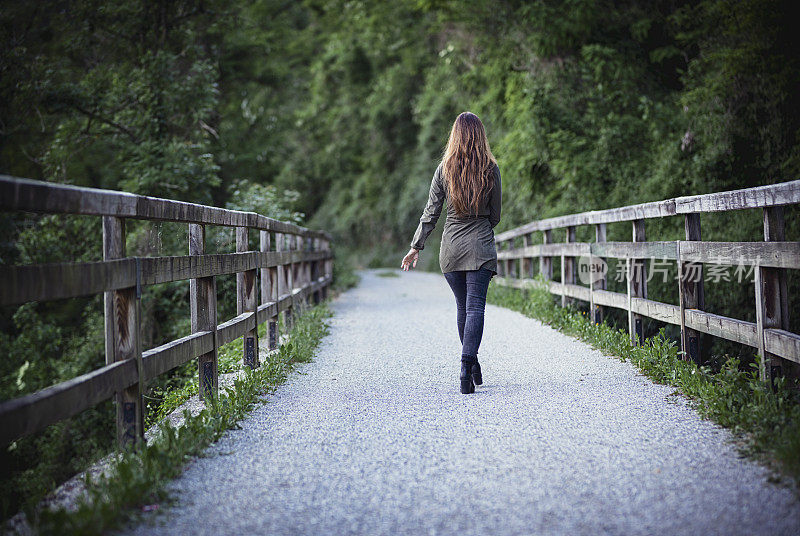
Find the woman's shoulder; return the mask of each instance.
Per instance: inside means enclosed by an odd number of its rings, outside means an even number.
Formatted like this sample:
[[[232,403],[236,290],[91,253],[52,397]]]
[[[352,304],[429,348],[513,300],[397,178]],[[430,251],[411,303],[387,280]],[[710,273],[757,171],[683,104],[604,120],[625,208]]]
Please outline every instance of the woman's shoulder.
[[[444,182],[443,163],[441,160],[438,164],[436,169],[434,173],[434,179],[438,181],[443,183]]]

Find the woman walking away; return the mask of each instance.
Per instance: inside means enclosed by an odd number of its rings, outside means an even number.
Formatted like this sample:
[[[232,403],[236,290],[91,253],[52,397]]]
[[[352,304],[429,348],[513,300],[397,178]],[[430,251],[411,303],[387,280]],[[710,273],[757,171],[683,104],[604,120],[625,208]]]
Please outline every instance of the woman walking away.
[[[482,375],[477,355],[483,332],[486,295],[490,280],[497,272],[497,259],[493,228],[499,223],[501,211],[501,179],[499,169],[490,149],[483,125],[477,115],[464,111],[454,122],[443,158],[433,175],[428,200],[411,244],[411,248],[400,264],[404,270],[415,267],[426,239],[434,228],[441,212],[443,203],[447,200],[447,211],[439,257],[440,267],[455,296],[457,308],[457,326],[462,345],[460,380],[462,394],[474,393],[475,385],[482,385]]]

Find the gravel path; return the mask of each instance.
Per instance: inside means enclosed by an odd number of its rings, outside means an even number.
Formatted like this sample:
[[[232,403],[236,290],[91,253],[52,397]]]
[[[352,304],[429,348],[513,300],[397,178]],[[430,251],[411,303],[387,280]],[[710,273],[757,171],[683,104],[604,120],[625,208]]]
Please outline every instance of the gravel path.
[[[673,535],[800,534],[800,504],[790,490],[767,482],[768,471],[737,454],[728,432],[701,418],[667,387],[653,384],[630,366],[510,310],[489,306],[480,357],[486,383],[471,396],[458,393],[459,348],[455,322],[455,303],[442,275],[410,272],[397,277],[380,277],[373,271],[362,274],[362,285],[335,300],[331,334],[325,339],[315,362],[307,364],[247,419],[240,430],[230,431],[169,486],[178,502],[129,529],[130,534],[337,534],[566,534]]]

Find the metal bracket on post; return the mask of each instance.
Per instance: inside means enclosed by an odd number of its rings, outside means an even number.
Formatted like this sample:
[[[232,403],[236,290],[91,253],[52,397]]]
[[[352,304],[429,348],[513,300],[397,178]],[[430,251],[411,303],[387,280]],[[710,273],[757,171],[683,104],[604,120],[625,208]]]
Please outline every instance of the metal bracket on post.
[[[135,257],[135,280],[136,298],[139,299],[141,298],[141,272],[142,274],[141,265],[141,257]]]
[[[251,368],[256,368],[255,353],[255,337],[246,337],[245,340],[245,358],[244,356],[245,365]]]
[[[202,391],[204,399],[209,400],[214,397],[214,374],[213,376],[214,364],[212,361],[204,361],[202,364],[202,376],[203,380]]]
[[[137,439],[136,426],[136,404],[133,402],[123,402],[123,409],[122,413],[123,415],[124,437],[124,445],[135,445]]]
[[[276,349],[278,344],[277,337],[277,322],[271,321],[268,324],[268,342],[270,350]]]

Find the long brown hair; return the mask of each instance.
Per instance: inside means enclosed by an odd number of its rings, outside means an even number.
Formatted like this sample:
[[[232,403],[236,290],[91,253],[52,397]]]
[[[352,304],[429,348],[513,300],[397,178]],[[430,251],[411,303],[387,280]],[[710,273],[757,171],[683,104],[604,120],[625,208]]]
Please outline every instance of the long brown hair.
[[[492,171],[496,161],[490,149],[483,124],[477,116],[470,112],[463,112],[456,119],[452,127],[447,146],[442,159],[442,168],[449,194],[449,199],[458,215],[477,215],[482,198],[490,192],[494,184]]]

